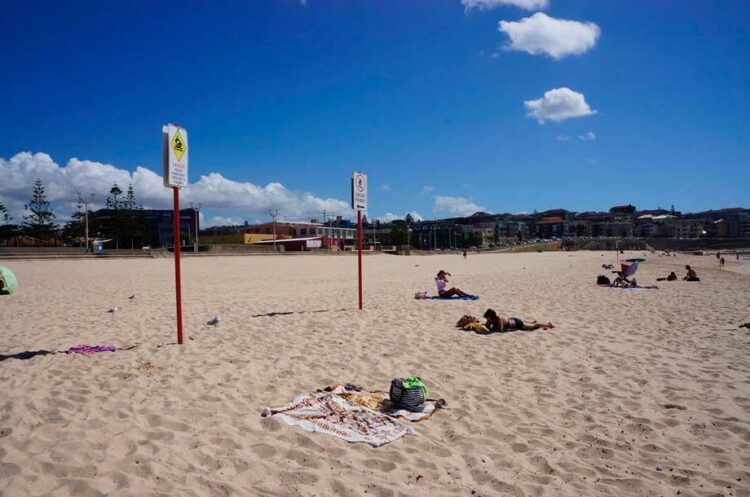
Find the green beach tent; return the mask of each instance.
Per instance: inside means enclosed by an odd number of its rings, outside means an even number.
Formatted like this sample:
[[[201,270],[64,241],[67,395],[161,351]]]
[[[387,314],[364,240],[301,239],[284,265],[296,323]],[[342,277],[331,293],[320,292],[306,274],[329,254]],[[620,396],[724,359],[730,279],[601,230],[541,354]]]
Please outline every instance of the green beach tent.
[[[0,279],[3,282],[2,289],[0,289],[0,294],[12,294],[18,290],[18,283],[16,278],[14,274],[11,270],[4,266],[0,266]]]

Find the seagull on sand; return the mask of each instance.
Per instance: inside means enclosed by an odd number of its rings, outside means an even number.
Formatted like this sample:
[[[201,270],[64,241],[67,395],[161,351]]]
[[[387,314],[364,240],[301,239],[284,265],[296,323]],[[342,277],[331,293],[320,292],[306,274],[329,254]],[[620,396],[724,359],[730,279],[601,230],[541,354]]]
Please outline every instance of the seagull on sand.
[[[120,310],[121,309],[117,306],[115,306],[106,311],[108,313],[114,313]]]
[[[134,294],[129,297],[127,298],[132,301],[133,300],[135,300],[136,296],[136,294]]]
[[[221,317],[217,314],[212,319],[207,322],[207,325],[217,326],[221,321]]]

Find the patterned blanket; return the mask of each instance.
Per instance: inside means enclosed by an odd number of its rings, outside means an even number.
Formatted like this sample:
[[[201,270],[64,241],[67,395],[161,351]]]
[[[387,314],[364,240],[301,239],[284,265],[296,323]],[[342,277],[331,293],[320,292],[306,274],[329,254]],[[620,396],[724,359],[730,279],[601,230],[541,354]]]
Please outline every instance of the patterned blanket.
[[[307,431],[326,433],[343,439],[349,442],[363,442],[377,447],[396,440],[406,435],[418,434],[409,424],[405,424],[395,418],[401,418],[411,421],[419,421],[429,418],[437,408],[443,405],[442,401],[428,401],[423,411],[415,413],[394,408],[388,400],[388,393],[384,392],[347,389],[340,385],[334,385],[323,390],[299,396],[290,403],[278,408],[265,408],[262,415],[275,417],[291,425],[299,426]]]

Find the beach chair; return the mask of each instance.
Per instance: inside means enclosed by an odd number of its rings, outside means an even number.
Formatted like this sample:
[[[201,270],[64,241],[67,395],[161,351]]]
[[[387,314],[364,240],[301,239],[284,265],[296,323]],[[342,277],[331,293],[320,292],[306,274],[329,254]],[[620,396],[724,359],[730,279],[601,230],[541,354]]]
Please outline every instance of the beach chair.
[[[633,262],[621,262],[621,271],[613,271],[617,276],[613,282],[613,286],[620,287],[630,287],[634,286],[630,278],[632,278],[637,271],[639,262],[635,261]]]

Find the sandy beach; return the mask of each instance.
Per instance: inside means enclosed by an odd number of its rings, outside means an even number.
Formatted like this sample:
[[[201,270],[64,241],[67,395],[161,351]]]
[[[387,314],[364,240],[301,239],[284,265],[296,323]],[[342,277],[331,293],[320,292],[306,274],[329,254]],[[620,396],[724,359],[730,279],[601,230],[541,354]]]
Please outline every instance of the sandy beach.
[[[549,253],[415,256],[374,255],[365,257],[365,310],[357,311],[355,256],[196,257],[183,260],[185,345],[175,346],[173,259],[6,261],[22,285],[16,295],[0,297],[0,354],[7,356],[0,363],[0,489],[2,497],[295,496],[750,496],[750,331],[737,326],[750,320],[750,276],[734,270],[742,263],[730,259],[722,272],[713,257],[648,255],[636,276],[643,285],[693,264],[702,282],[659,282],[659,290],[626,291],[595,286],[602,263],[615,263],[614,252]],[[432,395],[446,400],[448,408],[414,426],[419,433],[378,448],[308,432],[259,415],[264,406],[280,406],[298,395],[337,382],[350,382],[385,390],[393,377],[422,376]],[[527,319],[553,321],[555,330],[480,335],[453,327],[462,314],[480,316],[488,306]],[[433,277],[440,268],[452,273],[454,285],[481,296],[481,301],[416,301],[414,292],[434,289]],[[27,351],[60,351],[79,344],[116,345],[118,352],[91,355],[41,354],[26,358],[12,357]],[[218,328],[204,325],[216,313],[223,319]]]

